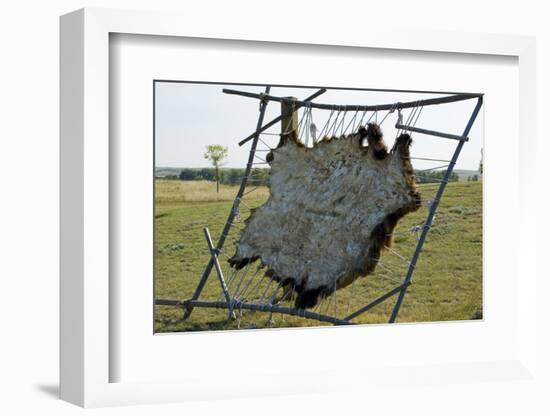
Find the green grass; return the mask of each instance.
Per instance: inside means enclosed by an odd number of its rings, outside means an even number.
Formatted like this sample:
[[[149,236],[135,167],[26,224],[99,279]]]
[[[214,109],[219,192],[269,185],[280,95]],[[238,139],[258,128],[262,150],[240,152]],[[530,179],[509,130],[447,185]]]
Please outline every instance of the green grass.
[[[457,182],[449,184],[440,205],[431,231],[428,236],[398,318],[398,322],[417,322],[480,319],[482,315],[482,182]],[[215,193],[215,184],[210,182],[192,183],[158,180],[156,185],[155,240],[155,298],[190,299],[209,257],[202,228],[208,227],[215,242],[218,238],[230,210],[237,187],[222,186],[220,196]],[[337,292],[336,307],[339,314],[355,310],[397,285],[387,278],[402,279],[408,264],[391,252],[384,252],[380,262],[392,272],[387,274],[379,264],[374,274],[357,280],[354,285]],[[226,329],[237,328],[237,320],[227,320],[227,311],[195,308],[190,318],[183,322],[181,307],[155,306],[155,327],[157,332]],[[423,223],[427,213],[426,204],[417,212],[406,216],[398,225],[394,242],[394,250],[409,259],[415,247],[417,235],[409,229]],[[392,297],[353,321],[357,323],[386,323],[396,298]],[[244,311],[240,328],[261,328],[269,326],[267,313]],[[261,188],[245,196],[241,211],[242,218],[249,216],[249,208],[261,205],[268,196],[267,188]],[[324,325],[319,322],[291,316],[273,315],[275,327]],[[213,270],[200,299],[211,300],[218,298],[220,291],[217,276]],[[233,240],[237,238],[239,230],[234,226],[225,245],[226,255],[232,256],[234,250]],[[420,190],[425,200],[432,198],[437,187],[433,185],[421,185]],[[219,256],[225,276],[230,276],[232,271],[227,264],[227,257]],[[333,305],[326,302],[321,306],[332,311]]]

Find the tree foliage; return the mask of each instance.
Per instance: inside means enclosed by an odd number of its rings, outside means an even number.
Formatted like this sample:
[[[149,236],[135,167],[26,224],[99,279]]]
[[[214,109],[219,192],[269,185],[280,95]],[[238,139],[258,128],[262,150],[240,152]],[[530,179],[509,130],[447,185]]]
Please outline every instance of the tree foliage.
[[[444,178],[446,170],[438,170],[434,171],[415,171],[416,181],[418,183],[437,183],[441,182]],[[452,172],[448,182],[458,181],[459,177],[456,172]]]
[[[197,180],[216,181],[216,172],[215,168],[184,168],[180,170],[179,180]],[[218,175],[220,184],[229,185],[239,185],[245,174],[245,168],[219,168]],[[261,186],[267,186],[269,182],[269,178],[270,168],[253,168],[249,176],[250,185]],[[417,183],[438,183],[444,178],[445,170],[440,170],[436,171],[415,171]],[[458,181],[459,177],[457,173],[453,172],[450,178],[450,182]],[[480,175],[475,175],[469,180],[478,180]]]
[[[185,180],[192,181],[197,180],[216,181],[216,173],[214,168],[182,168],[178,177],[181,180]],[[219,168],[219,183],[226,185],[239,185],[245,175],[245,168]],[[266,168],[253,168],[249,176],[250,180],[250,185],[259,186],[264,186],[268,185],[270,169]]]

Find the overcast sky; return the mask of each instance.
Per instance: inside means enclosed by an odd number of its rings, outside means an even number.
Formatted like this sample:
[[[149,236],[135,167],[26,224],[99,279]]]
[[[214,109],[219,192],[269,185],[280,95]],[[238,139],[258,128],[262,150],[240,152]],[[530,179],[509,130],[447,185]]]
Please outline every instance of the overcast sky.
[[[223,87],[259,93],[265,89],[261,86],[250,86],[157,82],[155,102],[156,120],[155,143],[156,167],[209,167],[209,163],[203,156],[207,144],[220,144],[229,147],[229,155],[223,167],[245,167],[250,145],[239,147],[237,143],[255,130],[258,116],[258,100],[222,93]],[[456,134],[461,134],[473,110],[476,99],[461,102],[424,107],[416,126]],[[373,105],[415,100],[436,97],[441,95],[415,93],[342,90],[330,89],[314,101],[321,103],[357,105]],[[417,134],[413,134],[412,156],[450,159],[457,141]],[[481,112],[470,134],[470,141],[465,144],[456,168],[477,170],[479,164],[483,139],[483,112]],[[318,89],[301,88],[273,87],[270,94],[278,96],[294,96],[303,100]],[[396,112],[387,117],[382,125],[386,142],[391,148],[396,136],[395,124],[398,116]],[[320,131],[330,115],[330,110],[313,110],[313,121]],[[270,102],[267,109],[264,123],[280,115],[280,103]],[[275,136],[265,135],[261,138],[270,146],[274,147],[279,139]],[[433,162],[414,161],[414,167],[421,169],[435,166]],[[267,132],[280,133],[280,123]],[[380,112],[377,117],[380,122],[387,112]],[[354,113],[348,113],[346,120],[350,121]],[[409,110],[403,114],[406,120]],[[369,112],[364,120],[370,117]]]

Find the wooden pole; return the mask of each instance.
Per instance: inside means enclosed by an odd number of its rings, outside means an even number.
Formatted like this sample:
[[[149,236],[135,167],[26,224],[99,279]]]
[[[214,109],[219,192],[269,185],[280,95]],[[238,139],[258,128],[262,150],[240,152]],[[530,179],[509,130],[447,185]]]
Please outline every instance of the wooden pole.
[[[294,101],[298,99],[294,97],[285,97],[285,101],[281,101],[281,134],[290,134],[294,131],[297,136],[298,130],[298,111],[295,110],[296,107]],[[293,101],[288,101],[292,99]]]
[[[259,134],[278,123],[282,120],[282,116],[278,116],[259,128],[254,132],[239,142],[238,145],[241,146],[248,142],[248,141],[253,139]],[[297,103],[296,110],[300,108],[312,100],[325,93],[328,90],[322,88],[304,100],[304,101]],[[269,94],[265,94],[262,96],[258,96],[257,98],[265,97],[269,97]],[[224,89],[224,92],[229,91]],[[265,100],[262,101],[265,102]]]
[[[403,109],[442,104],[480,98],[483,94],[464,93],[434,98],[407,102],[396,102],[388,104],[368,105],[342,105],[312,102],[312,100],[327,91],[321,88],[318,92],[302,101],[298,100],[296,103],[296,108],[300,108],[310,101],[312,108],[328,110],[349,111],[382,111]],[[238,95],[246,97],[260,99],[270,101],[277,101],[281,102],[288,99],[288,97],[280,97],[268,95],[262,95],[254,93],[240,91],[229,89],[223,89],[223,92],[227,94]]]

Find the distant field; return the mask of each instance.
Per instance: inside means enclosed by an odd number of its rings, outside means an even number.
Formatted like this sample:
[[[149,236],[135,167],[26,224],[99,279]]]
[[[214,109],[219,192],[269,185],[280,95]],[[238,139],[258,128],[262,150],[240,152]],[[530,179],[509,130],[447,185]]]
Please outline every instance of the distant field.
[[[482,182],[461,182],[449,183],[416,269],[412,285],[409,289],[399,315],[398,322],[411,322],[479,319],[482,315]],[[156,184],[155,239],[155,298],[184,299],[191,297],[209,257],[202,229],[206,226],[210,229],[213,239],[217,240],[228,214],[238,187],[222,185],[218,195],[215,182],[167,180],[158,179]],[[350,295],[351,287],[337,291],[337,311],[353,311],[397,285],[395,279],[402,279],[407,265],[405,261],[392,253],[384,252],[380,261],[392,272],[378,267],[374,274],[357,280]],[[228,329],[236,327],[236,321],[227,321],[227,311],[195,308],[190,318],[183,322],[181,309],[173,307],[155,306],[155,331],[164,332],[215,329]],[[399,223],[396,233],[394,248],[400,255],[409,257],[415,247],[417,234],[408,230],[423,222],[427,214],[426,203],[421,210],[406,217]],[[395,300],[391,298],[355,320],[356,323],[383,323],[387,321]],[[267,187],[260,187],[245,196],[241,209],[242,220],[249,215],[249,209],[261,205],[269,195]],[[259,328],[268,326],[268,317],[266,313],[244,312],[240,327]],[[320,326],[319,322],[290,316],[274,315],[275,326]],[[238,237],[238,228],[233,227],[220,260],[226,276],[232,273],[225,260],[234,253],[233,240]],[[219,284],[213,271],[200,299],[216,299],[219,295]],[[421,185],[420,190],[425,200],[429,200],[435,192],[436,185]]]
[[[187,181],[156,179],[155,200],[157,205],[162,205],[180,203],[209,202],[232,201],[238,190],[238,186],[220,185],[220,192],[216,193],[216,183],[209,181]],[[269,195],[269,191],[267,187],[258,187],[254,192],[254,199],[266,200]]]

